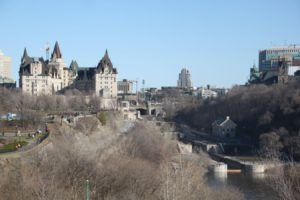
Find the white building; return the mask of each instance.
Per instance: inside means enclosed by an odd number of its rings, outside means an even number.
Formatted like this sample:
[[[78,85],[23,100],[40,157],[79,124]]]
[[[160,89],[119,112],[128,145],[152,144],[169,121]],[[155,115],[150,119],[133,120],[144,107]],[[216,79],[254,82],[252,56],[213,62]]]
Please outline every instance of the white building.
[[[12,61],[11,57],[4,55],[2,51],[0,49],[0,77],[5,78],[11,79],[12,78],[11,75],[11,65]]]
[[[190,70],[188,70],[185,68],[184,67],[181,71],[181,73],[179,73],[179,78],[177,82],[177,87],[184,88],[192,88],[193,85],[191,79],[191,75],[189,71]]]
[[[110,59],[107,50],[104,55],[96,67],[79,67],[76,61],[72,61],[70,68],[71,71],[76,71],[76,79],[70,85],[67,89],[71,89],[75,88],[83,92],[88,93],[93,93],[106,99],[115,99],[117,96],[117,69],[113,67],[113,65]],[[103,99],[102,103],[105,105],[105,101]],[[111,101],[108,101],[108,104],[112,104]],[[113,104],[116,105],[115,101]],[[107,107],[109,106],[104,106]]]
[[[215,98],[219,95],[218,94],[216,91],[210,90],[212,89],[202,87],[202,88],[199,89],[199,96],[204,99],[209,98]]]
[[[96,95],[99,95],[103,97],[112,98],[116,98],[117,96],[117,73],[118,75],[116,68],[114,68],[112,63],[109,57],[107,50],[106,51],[104,57],[101,59],[96,68],[96,75],[95,73],[96,78],[95,79],[96,83],[95,85]]]
[[[19,83],[23,92],[34,95],[50,95],[62,90],[73,89],[77,89],[83,92],[87,93],[91,92],[106,99],[113,99],[117,97],[117,70],[113,66],[107,51],[96,67],[88,67],[80,68],[76,61],[72,60],[70,67],[67,67],[63,59],[58,43],[56,43],[50,60],[44,60],[41,56],[40,58],[34,57],[29,57],[26,48],[25,49],[21,62],[19,74],[20,78]],[[111,101],[107,101],[109,105],[113,103]]]
[[[36,57],[29,57],[26,48],[25,49],[22,57],[21,62],[19,73],[20,78],[19,83],[22,92],[27,93],[33,95],[48,95],[53,94],[58,91],[66,87],[71,83],[70,80],[69,73],[73,70],[68,68],[67,68],[62,57],[58,43],[56,42],[52,55],[50,60],[44,60],[41,56],[40,58]],[[76,77],[74,76],[71,78],[73,79]]]

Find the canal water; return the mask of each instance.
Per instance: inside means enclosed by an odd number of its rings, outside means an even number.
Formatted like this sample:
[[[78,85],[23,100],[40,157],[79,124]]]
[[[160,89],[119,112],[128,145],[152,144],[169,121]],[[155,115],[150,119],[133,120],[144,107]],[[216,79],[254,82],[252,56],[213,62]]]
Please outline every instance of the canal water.
[[[276,200],[278,199],[268,184],[269,184],[266,179],[266,175],[264,174],[258,174],[254,176],[249,174],[240,173],[230,174],[223,173],[219,174],[212,173],[208,173],[207,176],[207,181],[210,186],[217,189],[222,187],[231,186],[237,189],[242,193],[244,194],[246,200]]]

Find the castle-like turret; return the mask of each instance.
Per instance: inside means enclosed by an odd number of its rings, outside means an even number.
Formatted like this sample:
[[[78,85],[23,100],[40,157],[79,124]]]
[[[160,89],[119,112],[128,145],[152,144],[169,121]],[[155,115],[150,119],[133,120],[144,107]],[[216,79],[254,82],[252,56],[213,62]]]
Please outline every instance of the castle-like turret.
[[[56,41],[53,52],[51,56],[51,60],[61,59],[62,57],[62,55],[57,41]]]
[[[109,57],[108,52],[107,50],[106,50],[104,55],[102,59],[100,61],[97,66],[97,71],[99,72],[101,72],[99,71],[104,72],[104,70],[107,66],[109,72],[112,73],[110,72],[114,73],[118,73],[117,72],[116,68],[113,68],[113,65]]]

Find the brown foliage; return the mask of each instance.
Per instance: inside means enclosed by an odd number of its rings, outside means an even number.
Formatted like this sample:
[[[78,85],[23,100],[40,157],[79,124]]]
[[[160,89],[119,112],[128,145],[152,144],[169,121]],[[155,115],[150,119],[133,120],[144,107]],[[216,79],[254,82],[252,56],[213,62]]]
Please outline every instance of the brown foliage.
[[[259,139],[261,134],[272,132],[276,132],[280,136],[279,141],[283,141],[290,137],[297,136],[300,129],[300,92],[299,83],[292,82],[285,85],[273,85],[269,86],[263,85],[238,86],[233,88],[226,96],[211,100],[205,101],[196,108],[190,108],[186,107],[179,112],[177,114],[176,118],[199,130],[211,131],[211,123],[217,119],[228,116],[237,123],[237,133],[239,137],[246,139],[259,147]],[[284,153],[289,153],[288,149],[291,149],[290,144],[286,143],[283,149]],[[300,154],[293,154],[294,158],[299,158]]]
[[[96,131],[99,125],[99,120],[97,120],[97,118],[89,116],[90,117],[87,117],[79,118],[77,122],[76,123],[76,129],[82,132],[83,133],[90,135],[91,134]]]
[[[62,127],[49,144],[40,151],[17,160],[11,159],[6,163],[0,162],[0,166],[2,170],[0,185],[1,198],[14,200],[19,199],[50,200],[54,199],[67,200],[71,199],[75,200],[84,199],[85,189],[85,181],[89,179],[91,191],[91,199],[128,199],[132,200],[149,199],[160,199],[165,200],[174,199],[241,199],[240,192],[233,192],[226,198],[220,192],[215,192],[207,186],[203,177],[206,171],[199,162],[193,159],[182,159],[178,156],[175,144],[162,136],[158,128],[145,123],[137,123],[133,128],[125,133],[121,133],[120,129],[109,132],[108,126],[102,127],[106,131],[100,131],[89,135],[85,133],[81,134],[78,130]]]
[[[267,181],[278,197],[279,199],[286,200],[295,200],[300,198],[300,173],[299,166],[294,165],[293,161],[292,163],[291,161],[291,165],[286,167],[282,166],[283,167],[278,167],[275,169],[273,169],[268,178]]]

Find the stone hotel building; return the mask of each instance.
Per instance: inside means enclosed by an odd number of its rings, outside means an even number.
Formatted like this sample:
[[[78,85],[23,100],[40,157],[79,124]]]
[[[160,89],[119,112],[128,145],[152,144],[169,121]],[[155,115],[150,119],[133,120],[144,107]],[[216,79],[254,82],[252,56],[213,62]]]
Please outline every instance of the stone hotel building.
[[[33,95],[50,95],[66,89],[73,89],[75,88],[81,91],[92,92],[99,96],[110,98],[114,98],[117,97],[117,70],[113,66],[107,51],[96,67],[85,68],[79,67],[76,61],[72,61],[70,67],[67,67],[63,59],[58,43],[56,43],[50,60],[44,60],[41,56],[40,58],[34,57],[29,57],[26,48],[25,49],[21,61],[19,74],[20,78],[19,82],[21,90],[25,93]]]
[[[63,59],[58,43],[56,42],[52,55],[50,60],[45,60],[41,57],[30,57],[27,52],[26,47],[22,56],[21,63],[19,73],[19,78],[20,76],[19,82],[22,92],[27,93],[33,95],[43,95],[41,94],[48,95],[53,94],[67,86],[71,84],[70,80],[72,80],[76,77],[69,78],[69,74],[72,75],[72,73],[69,73],[70,69],[66,65]]]

